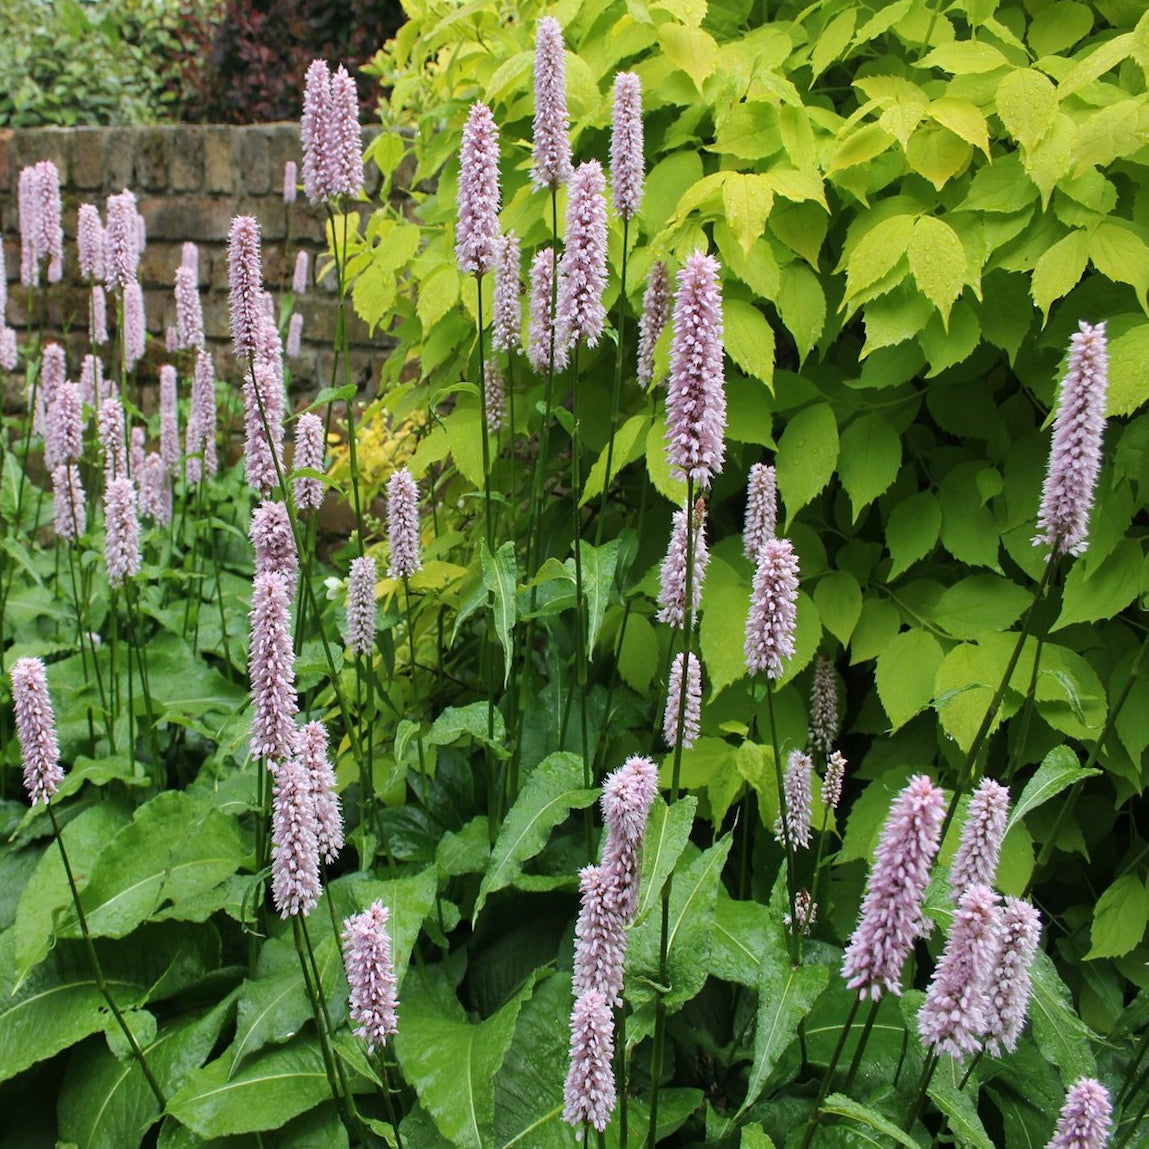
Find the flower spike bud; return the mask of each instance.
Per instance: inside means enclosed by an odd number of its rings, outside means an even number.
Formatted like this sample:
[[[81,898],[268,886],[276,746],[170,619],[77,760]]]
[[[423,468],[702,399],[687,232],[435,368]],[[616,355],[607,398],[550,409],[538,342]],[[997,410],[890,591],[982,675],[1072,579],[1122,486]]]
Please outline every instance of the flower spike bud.
[[[842,789],[847,761],[839,751],[833,751],[829,756],[826,773],[822,788],[822,800],[825,807],[831,810],[836,810],[841,798]]]
[[[809,735],[810,743],[824,755],[829,755],[837,738],[840,726],[838,679],[831,659],[821,656],[816,660],[811,696]]]
[[[77,217],[77,243],[80,271],[83,277],[94,282],[103,280],[105,276],[105,245],[104,230],[98,210],[95,205],[88,203],[80,204]]]
[[[491,111],[484,103],[478,102],[472,105],[463,133],[458,192],[458,215],[456,233],[456,253],[459,269],[465,274],[483,275],[495,267],[501,234],[498,219],[500,205],[498,131]]]
[[[344,961],[350,992],[350,1018],[358,1024],[355,1034],[367,1041],[369,1054],[377,1047],[385,1046],[387,1038],[398,1031],[397,1006],[397,984],[392,955],[392,947],[388,929],[389,909],[377,900],[368,909],[345,920],[342,938]]]
[[[531,265],[530,278],[530,317],[527,356],[533,368],[541,374],[549,370],[553,346],[555,372],[561,371],[567,365],[568,345],[560,339],[552,321],[552,298],[555,280],[555,253],[553,247],[545,247],[535,254]]]
[[[284,167],[283,188],[283,200],[285,205],[289,206],[295,202],[297,197],[298,171],[296,161],[287,160]]]
[[[105,247],[105,285],[109,290],[118,289],[122,290],[137,279],[140,253],[135,195],[130,191],[126,190],[116,195],[108,197],[106,208]]]
[[[58,467],[52,474],[54,502],[54,526],[57,537],[66,542],[76,543],[86,528],[85,494],[79,469],[74,463]]]
[[[561,27],[553,17],[543,17],[537,27],[534,73],[535,109],[533,128],[533,157],[532,182],[535,187],[554,191],[569,179],[572,169],[566,91],[565,51]]]
[[[612,867],[604,866],[585,866],[580,872],[581,908],[576,922],[572,988],[577,997],[589,990],[597,990],[613,1006],[621,1004],[627,939],[625,920],[620,912],[617,881]]]
[[[686,509],[674,512],[671,537],[660,571],[660,584],[658,620],[680,630],[686,626],[687,522]],[[709,559],[709,552],[705,535],[705,503],[700,498],[695,505],[693,516],[693,574],[691,592],[693,622],[698,625],[702,588]]]
[[[674,748],[677,742],[680,711],[682,716],[682,744],[684,749],[691,749],[699,736],[702,695],[701,665],[696,655],[689,653],[687,680],[684,707],[682,703],[684,652],[680,652],[674,657],[668,678],[667,695],[663,724],[664,740],[669,748]]]
[[[491,338],[492,350],[510,352],[520,347],[522,317],[520,299],[521,291],[520,274],[521,258],[520,243],[512,230],[499,238],[496,245],[495,262],[495,281]]]
[[[560,276],[557,305],[557,337],[570,348],[581,341],[594,348],[601,336],[605,321],[603,298],[607,278],[606,255],[607,228],[606,223],[605,180],[601,166],[596,160],[578,164],[569,183],[566,222],[566,244],[560,263]]]
[[[811,830],[811,783],[813,764],[809,756],[798,750],[794,750],[789,754],[783,780],[783,797],[785,805],[785,821],[780,814],[775,823],[775,837],[779,842],[793,850],[809,847]]]
[[[639,324],[637,379],[639,386],[645,389],[649,387],[653,380],[655,346],[670,317],[670,289],[669,272],[665,262],[659,259],[652,266],[648,275]]]
[[[299,417],[296,423],[294,465],[296,469],[309,469],[321,473],[325,471],[325,448],[323,422],[315,412],[307,412]],[[321,480],[308,477],[299,477],[294,480],[294,493],[297,510],[305,512],[318,510],[324,499],[324,488]]]
[[[123,330],[124,354],[127,366],[130,371],[146,352],[146,322],[142,290],[138,281],[132,280],[123,287],[123,299],[124,326]]]
[[[273,792],[271,865],[273,902],[281,917],[309,914],[317,905],[321,892],[317,826],[309,772],[298,758],[292,757],[282,762],[276,772]]]
[[[352,559],[347,586],[345,644],[359,656],[368,657],[374,649],[377,620],[377,611],[375,595],[376,581],[376,560],[372,554]]]
[[[306,293],[310,277],[310,266],[308,252],[301,249],[297,254],[293,270],[292,291],[294,295],[298,296]]]
[[[394,473],[388,483],[387,510],[391,555],[388,578],[405,579],[422,569],[418,511],[418,489],[408,469],[404,466]]]
[[[792,656],[795,648],[796,614],[798,590],[798,560],[788,539],[774,539],[767,542],[760,553],[754,577],[745,638],[745,654],[748,671],[752,674],[763,672],[771,679],[779,679],[784,672],[783,660]]]
[[[105,492],[105,554],[108,580],[111,587],[118,587],[138,574],[141,562],[139,521],[137,514],[137,497],[134,483],[126,477],[115,477],[108,483]]]
[[[298,575],[299,561],[287,505],[281,501],[263,500],[253,512],[249,528],[249,536],[255,555],[255,573],[274,571],[284,576],[289,595],[294,595]]]
[[[195,270],[189,267],[182,265],[175,270],[174,289],[177,322],[176,326],[178,349],[201,349],[205,346],[202,307]]]
[[[234,352],[241,361],[255,355],[260,343],[261,324],[260,303],[262,284],[259,225],[253,216],[239,215],[232,218],[229,235],[228,258],[229,282],[229,309]]]
[[[601,803],[607,832],[603,848],[602,868],[611,874],[617,890],[619,914],[628,923],[633,919],[638,904],[642,843],[651,808],[658,791],[658,770],[651,759],[633,755],[604,780]]]
[[[1010,797],[1008,789],[992,779],[986,778],[977,787],[970,799],[958,848],[954,856],[950,873],[950,889],[954,898],[958,899],[967,887],[974,884],[993,885],[1009,813]]]
[[[1014,1052],[1026,1019],[1031,991],[1031,970],[1040,940],[1041,916],[1029,902],[1006,896],[1001,914],[999,929],[999,946],[987,993],[985,1042],[987,1051],[994,1056],[1001,1056],[1002,1050]]]
[[[637,75],[630,72],[623,72],[615,76],[610,158],[613,199],[616,214],[625,221],[633,218],[638,212],[642,199],[644,175],[642,103],[641,83]]]
[[[1063,1105],[1054,1135],[1045,1149],[1105,1149],[1112,1125],[1112,1106],[1108,1092],[1100,1082],[1091,1078],[1080,1078],[1072,1086]]]
[[[776,476],[774,467],[766,464],[756,463],[750,469],[747,491],[747,502],[743,535],[743,548],[745,557],[755,563],[761,550],[768,540],[775,537],[777,521],[777,505]]]
[[[600,1132],[604,1131],[616,1102],[616,1089],[613,1068],[614,1040],[612,1011],[603,994],[595,990],[590,990],[577,998],[571,1016],[570,1063],[564,1089],[563,1121],[576,1128],[576,1140],[581,1141],[586,1126],[591,1126]]]
[[[344,844],[344,830],[339,798],[336,790],[337,780],[328,755],[328,732],[321,722],[312,722],[300,727],[297,738],[297,756],[309,775],[316,820],[316,831],[319,850],[325,862],[334,864]]]
[[[33,806],[42,801],[46,805],[63,781],[64,773],[60,765],[55,716],[48,688],[44,663],[40,659],[25,657],[15,661],[11,670],[11,683],[17,733],[21,751],[24,784]]]
[[[290,629],[290,600],[286,576],[273,570],[255,574],[250,615],[251,633],[248,663],[254,714],[251,729],[251,752],[253,757],[264,760],[273,771],[294,754],[296,737],[295,716],[299,710],[295,687],[294,654]]]

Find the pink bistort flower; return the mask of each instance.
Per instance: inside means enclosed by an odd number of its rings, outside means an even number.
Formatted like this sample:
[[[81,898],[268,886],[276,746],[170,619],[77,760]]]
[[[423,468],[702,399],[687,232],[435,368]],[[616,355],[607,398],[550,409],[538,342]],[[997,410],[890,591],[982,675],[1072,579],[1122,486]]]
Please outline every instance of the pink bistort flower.
[[[112,587],[119,587],[127,580],[138,574],[141,562],[139,522],[137,512],[137,497],[134,483],[128,477],[115,477],[107,485],[105,491],[105,553],[108,581]]]
[[[950,890],[956,900],[967,887],[974,884],[993,885],[1009,813],[1010,797],[1008,789],[992,779],[986,778],[978,785],[970,799],[958,847],[953,859],[950,874]]]
[[[44,663],[38,658],[25,657],[15,661],[11,670],[11,682],[16,728],[21,751],[24,784],[33,806],[42,801],[46,806],[65,776],[59,762],[59,750],[54,712],[48,688]]]
[[[1055,1132],[1045,1149],[1105,1149],[1112,1125],[1112,1107],[1108,1091],[1100,1082],[1091,1078],[1080,1078],[1072,1086],[1062,1107]]]
[[[556,339],[571,347],[581,342],[593,348],[601,337],[605,320],[603,297],[607,279],[606,256],[607,227],[606,223],[605,179],[600,163],[592,160],[579,164],[569,181],[564,252],[560,261]]]
[[[653,803],[658,791],[658,769],[651,759],[635,755],[604,779],[601,803],[607,833],[603,847],[602,866],[611,873],[618,892],[620,914],[625,922],[632,921],[638,905],[642,842]]]
[[[404,466],[394,473],[388,483],[387,500],[387,513],[391,554],[388,577],[398,579],[406,579],[421,569],[420,540],[418,510],[418,490],[413,478]]]
[[[471,107],[463,133],[460,162],[456,235],[456,253],[459,269],[465,274],[483,275],[495,267],[498,246],[501,238],[498,217],[500,207],[498,133],[491,110],[484,104],[476,101]]]
[[[54,528],[58,538],[67,542],[75,543],[86,529],[86,517],[85,494],[78,466],[73,464],[59,466],[52,473],[54,504]]]
[[[308,412],[300,415],[296,423],[294,465],[295,469],[309,469],[321,473],[325,472],[325,446],[323,422],[315,412]],[[324,498],[324,488],[321,480],[304,476],[294,479],[294,494],[297,511],[304,512],[318,510]]]
[[[611,176],[614,208],[620,218],[630,220],[638,213],[642,198],[644,177],[643,134],[641,82],[634,72],[621,72],[615,76],[610,156]]]
[[[571,1017],[570,1062],[564,1089],[563,1121],[576,1128],[576,1140],[581,1141],[586,1126],[590,1126],[601,1132],[605,1129],[616,1102],[616,1089],[613,1068],[614,1039],[612,1014],[609,1003],[602,993],[592,989],[576,998]]]
[[[259,345],[262,322],[260,307],[262,283],[259,224],[253,216],[239,215],[231,220],[228,251],[229,290],[229,311],[234,353],[242,361],[254,356]]]
[[[136,199],[129,189],[107,198],[106,210],[105,245],[105,284],[108,289],[122,289],[137,279],[140,251],[137,221]]]
[[[577,997],[590,990],[599,991],[611,1006],[621,1004],[627,939],[626,922],[620,910],[617,876],[611,866],[588,866],[580,870],[580,911],[576,922],[572,982],[573,991]]]
[[[175,270],[174,283],[174,293],[177,321],[176,328],[178,349],[202,349],[205,345],[202,307],[195,270],[182,264]]]
[[[1012,1053],[1015,1049],[1027,1016],[1031,989],[1031,968],[1040,942],[1041,916],[1029,902],[1006,896],[1000,915],[997,953],[987,992],[985,1042],[987,1051],[994,1056],[1001,1056],[1003,1049]]]
[[[743,548],[745,557],[755,563],[761,549],[768,540],[775,537],[777,520],[777,500],[775,467],[766,464],[756,463],[751,466],[748,479],[747,498],[743,536]]]
[[[653,380],[655,346],[669,318],[670,302],[670,288],[668,267],[664,261],[658,260],[651,267],[644,292],[642,313],[639,322],[637,381],[640,387],[647,388]]]
[[[298,575],[299,564],[297,551],[288,510],[285,503],[264,499],[252,514],[249,533],[255,555],[255,572],[275,571],[284,576],[289,595],[294,593]]]
[[[281,763],[276,773],[273,792],[271,846],[272,895],[276,909],[283,918],[293,915],[308,915],[317,904],[321,893],[318,837],[310,774],[299,758],[289,758]]]
[[[813,764],[809,756],[799,750],[794,750],[789,753],[783,779],[784,819],[781,813],[775,823],[775,835],[777,840],[792,850],[809,847],[811,831],[811,784]]]
[[[699,736],[702,695],[701,665],[697,656],[692,653],[679,652],[673,659],[668,677],[666,703],[663,722],[663,736],[668,748],[676,747],[681,714],[682,745],[684,749],[691,749]],[[683,667],[685,658],[689,658],[685,687],[685,696],[683,692]]]
[[[296,730],[294,720],[299,708],[295,687],[294,654],[290,629],[290,598],[286,576],[273,570],[255,574],[250,615],[251,633],[248,661],[253,707],[251,734],[251,752],[254,758],[263,760],[274,770],[294,754]]]
[[[309,774],[316,822],[316,833],[320,854],[328,864],[335,862],[344,844],[344,830],[339,798],[336,790],[337,780],[328,755],[328,734],[324,725],[317,721],[302,725],[297,736],[297,756]]]
[[[495,279],[491,336],[491,346],[493,350],[510,352],[520,346],[522,317],[520,297],[521,293],[520,273],[521,255],[519,242],[513,231],[503,235],[497,240],[494,265]]]
[[[567,365],[568,345],[560,340],[554,324],[555,255],[554,248],[547,246],[538,251],[532,261],[530,272],[530,313],[527,355],[532,367],[539,373],[548,372],[553,354],[555,372],[560,371]]]
[[[751,675],[764,672],[771,679],[779,679],[784,671],[783,660],[794,655],[798,588],[798,560],[788,539],[768,540],[760,552],[753,582],[750,607],[747,620],[744,649],[748,671]]]
[[[687,513],[684,507],[673,515],[671,537],[660,571],[660,583],[658,620],[678,629],[685,628],[687,611]],[[695,627],[700,619],[698,614],[705,574],[709,561],[709,553],[705,533],[705,506],[701,499],[695,505],[693,516],[691,603],[691,614]]]
[[[344,961],[350,992],[350,1018],[357,1024],[356,1035],[367,1041],[369,1054],[377,1047],[384,1047],[388,1037],[398,1032],[397,1006],[397,982],[388,927],[390,910],[377,900],[368,909],[345,920],[342,937]]]
[[[554,191],[569,179],[571,172],[571,151],[566,91],[565,52],[561,27],[553,17],[543,17],[537,27],[534,75],[535,108],[533,128],[533,156],[532,181],[535,187]]]
[[[377,569],[375,556],[365,555],[352,560],[349,573],[346,598],[346,624],[344,634],[345,644],[359,656],[369,656],[374,648],[377,622],[377,609],[375,595]]]

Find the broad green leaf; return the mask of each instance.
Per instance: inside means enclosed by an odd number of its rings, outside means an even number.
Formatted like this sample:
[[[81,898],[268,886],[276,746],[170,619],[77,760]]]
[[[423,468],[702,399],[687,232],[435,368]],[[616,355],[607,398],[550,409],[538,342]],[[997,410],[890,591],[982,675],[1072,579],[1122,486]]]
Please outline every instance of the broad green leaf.
[[[867,163],[890,148],[896,141],[894,136],[878,124],[869,123],[854,131],[838,144],[831,156],[826,171],[827,178],[835,173]]]
[[[444,1138],[461,1149],[480,1149],[492,1143],[495,1124],[495,1081],[512,1040],[520,1010],[533,991],[538,976],[530,978],[521,991],[494,1014],[476,1025],[468,1021],[451,988],[441,979],[429,985],[419,978],[411,981],[402,1002],[403,1022],[396,1040],[396,1048],[405,1079],[411,1084]]]
[[[766,947],[762,950],[753,1059],[745,1098],[738,1113],[743,1113],[754,1104],[785,1050],[797,1039],[797,1024],[808,1014],[828,982],[829,968],[821,964],[792,965],[787,949],[783,924],[778,920],[766,938]]]
[[[783,322],[793,337],[798,350],[800,360],[804,360],[816,344],[824,328],[826,313],[826,299],[819,279],[808,266],[795,262],[782,269],[777,305]]]
[[[1138,945],[1144,935],[1149,916],[1149,893],[1143,879],[1135,873],[1126,873],[1117,878],[1101,895],[1094,908],[1091,930],[1091,948],[1085,955],[1086,960],[1108,957],[1122,957]]]
[[[515,624],[517,603],[516,596],[517,569],[514,540],[508,540],[492,555],[484,539],[480,551],[484,585],[489,593],[496,635],[504,654],[504,688],[509,680],[513,651],[513,633]]]
[[[613,452],[611,461],[612,479],[625,467],[641,456],[651,422],[650,415],[634,415],[625,422],[614,435]],[[593,498],[601,494],[605,480],[607,454],[605,449],[592,466],[586,481],[580,501],[581,507]]]
[[[875,681],[879,696],[891,722],[891,728],[896,730],[929,705],[933,697],[933,683],[943,658],[943,649],[935,637],[927,630],[913,629],[898,634],[885,648],[877,661]]]
[[[587,620],[587,654],[593,654],[599,630],[613,587],[619,540],[614,539],[596,548],[584,542],[581,548],[584,604]],[[565,565],[573,580],[575,572],[575,562],[573,557],[566,561]],[[513,543],[506,543],[504,547],[513,547]]]
[[[624,682],[641,695],[647,691],[656,672],[659,654],[658,640],[653,626],[647,617],[632,611],[628,618],[618,657],[618,671]],[[707,588],[713,575],[713,565],[708,571]],[[704,613],[702,627],[706,626],[706,617]],[[713,676],[713,670],[707,662],[707,668]]]
[[[482,880],[471,921],[476,921],[486,900],[491,894],[512,884],[522,871],[523,863],[536,855],[546,843],[553,829],[567,817],[572,809],[583,809],[595,800],[598,791],[584,788],[583,762],[576,754],[560,751],[549,755],[531,772],[503,823],[492,851],[490,864]]]
[[[943,479],[940,485],[939,500],[942,516],[940,537],[945,548],[958,560],[972,566],[983,566],[999,571],[998,555],[1000,546],[1000,533],[991,508],[985,505],[977,485],[977,477],[983,468],[982,464],[973,461],[955,466]]]
[[[700,628],[700,650],[710,688],[710,697],[715,698],[724,688],[746,675],[744,637],[750,597],[750,583],[731,565],[718,558],[712,558],[708,567],[702,600],[702,618]]]
[[[912,169],[927,178],[933,185],[936,191],[940,192],[950,180],[964,172],[973,156],[973,147],[948,129],[924,123],[913,135],[906,150],[906,158]]]
[[[1126,59],[1137,40],[1137,33],[1127,32],[1109,39],[1090,51],[1076,63],[1069,73],[1061,78],[1057,91],[1058,97],[1063,100],[1095,80]]]
[[[122,828],[101,853],[82,898],[89,929],[94,936],[121,937],[129,933],[168,902],[177,915],[181,901],[190,900],[222,883],[248,861],[248,847],[234,819],[181,791],[165,791],[138,809],[131,824]],[[79,924],[72,912],[61,922],[60,931],[70,936],[79,936]]]
[[[93,1149],[116,1149],[141,1142],[145,1130],[160,1116],[160,1108],[137,1061],[131,1057],[117,1059],[105,1045],[90,1043],[81,1047],[70,1059],[60,1093],[58,1108],[60,1138]],[[167,1095],[174,1094],[210,1054],[233,1006],[229,996],[205,1014],[183,1015],[161,1030],[143,1050],[149,1066]]]
[[[822,625],[845,647],[860,617],[862,609],[862,593],[856,577],[848,571],[830,571],[820,578],[814,591],[813,601],[817,607]]]
[[[1099,223],[1089,238],[1089,256],[1096,269],[1113,281],[1132,285],[1143,308],[1149,307],[1149,247],[1140,230],[1132,224],[1116,219],[1107,219]]]
[[[729,172],[723,184],[723,202],[727,222],[741,245],[744,254],[748,256],[752,247],[765,231],[766,221],[773,204],[774,193],[769,176],[753,173],[749,174]]]
[[[720,825],[729,808],[741,789],[742,780],[735,766],[738,749],[724,739],[704,735],[696,739],[693,746],[683,751],[680,766],[680,787],[693,791],[705,790],[710,807],[711,818],[716,827]],[[669,752],[663,760],[660,775],[660,785],[665,789],[671,786],[675,756]]]
[[[455,266],[444,263],[437,267],[420,282],[416,312],[426,332],[458,302],[460,287],[460,274]]]
[[[989,573],[981,573],[964,578],[943,590],[935,608],[930,612],[929,620],[954,638],[976,639],[989,630],[1002,631],[1014,624],[1032,603],[1032,592],[1001,576]]]
[[[714,932],[711,954],[711,971],[714,976],[750,988],[755,988],[760,984],[763,955],[772,943],[774,933],[783,927],[769,906],[753,901],[736,901],[723,890],[718,895],[715,907]]]
[[[984,114],[974,103],[952,97],[944,96],[932,101],[927,110],[930,117],[956,135],[989,156],[988,127]]]
[[[850,252],[846,265],[847,278],[846,285],[847,298],[854,297],[884,277],[896,266],[908,249],[915,227],[915,214],[897,214],[881,220],[864,233]]]
[[[679,508],[684,504],[686,496],[686,484],[684,480],[672,475],[670,466],[666,457],[666,422],[664,412],[656,416],[646,437],[645,452],[648,476],[656,491]]]
[[[835,1093],[827,1097],[821,1107],[823,1112],[844,1117],[872,1129],[876,1132],[907,1149],[920,1149],[918,1142],[896,1125],[871,1108],[840,1093]]]
[[[979,643],[961,643],[946,654],[937,672],[934,686],[935,706],[945,731],[952,736],[963,751],[969,749],[1008,664],[1017,637],[1012,631],[1000,634],[986,634]],[[1033,644],[1031,639],[1012,673],[1011,684],[1019,690],[1025,690],[1033,664]],[[1008,697],[991,723],[990,732],[1011,712]]]
[[[262,1051],[246,1062],[239,1073],[229,1079],[228,1070],[232,1059],[228,1050],[214,1061],[190,1074],[184,1086],[168,1099],[168,1113],[201,1137],[209,1139],[244,1133],[278,1129],[292,1118],[311,1109],[330,1097],[330,1087],[317,1037],[296,1038],[289,1044]]]
[[[1026,33],[1029,43],[1039,57],[1063,53],[1089,33],[1093,25],[1093,12],[1088,5],[1071,0],[1060,1],[1035,14]]]
[[[800,411],[788,421],[780,439],[776,462],[777,481],[789,520],[824,488],[833,474],[839,455],[839,438],[834,410],[828,402],[818,402]]]
[[[245,1057],[271,1044],[278,1044],[291,1038],[312,1017],[312,1008],[298,961],[292,952],[287,964],[270,975],[245,980],[239,998],[235,1040],[229,1050],[231,1058],[231,1073],[236,1071]]]
[[[935,68],[960,76],[989,72],[1008,64],[1008,60],[999,49],[988,43],[975,40],[956,40],[935,48],[914,64],[918,68]]]
[[[813,48],[810,59],[812,71],[812,78],[817,78],[832,63],[840,58],[851,42],[855,28],[856,11],[851,7],[837,13],[813,40]]]
[[[459,404],[442,419],[447,435],[447,446],[460,472],[475,488],[482,490],[484,485],[481,412],[471,396],[461,396]]]
[[[1051,127],[1057,115],[1058,101],[1054,86],[1045,75],[1031,68],[1022,68],[1009,73],[998,86],[996,100],[998,115],[1009,134],[1026,150],[1032,149]]]
[[[901,437],[887,419],[877,413],[863,413],[847,426],[841,437],[838,470],[842,484],[850,498],[855,521],[866,506],[889,488],[897,476],[902,460]]]
[[[941,511],[936,497],[932,491],[921,491],[895,504],[887,521],[886,540],[892,563],[889,578],[893,580],[932,551],[938,539],[941,525]]]
[[[1144,558],[1142,543],[1135,539],[1123,539],[1112,553],[1094,568],[1089,562],[1089,555],[1072,565],[1063,591],[1061,613],[1051,629],[1057,630],[1072,624],[1111,618],[1117,615],[1137,597],[1141,586],[1141,574]]]
[[[975,1103],[971,1096],[959,1088],[962,1071],[959,1063],[950,1058],[940,1064],[928,1089],[929,1096],[948,1120],[950,1129],[960,1145],[969,1149],[995,1149],[979,1117]]]
[[[664,51],[668,59],[689,76],[700,94],[704,83],[714,70],[718,53],[718,45],[708,33],[697,27],[684,27],[670,22],[660,25],[659,36]]]
[[[27,973],[49,953],[56,918],[73,904],[59,848],[52,841],[42,854],[20,897],[12,930],[13,948],[13,988],[18,989]],[[103,801],[82,811],[62,828],[62,835],[81,893],[89,881],[102,849],[131,818],[130,807],[118,801]]]
[[[464,737],[469,737],[482,744],[488,745],[497,750],[504,749],[506,741],[505,721],[500,711],[496,708],[493,713],[494,723],[493,737],[487,733],[490,713],[486,702],[475,702],[462,707],[447,707],[435,720],[424,738],[425,744],[437,746],[454,744]]]
[[[1031,969],[1032,989],[1030,1003],[1030,1016],[1034,1040],[1046,1061],[1056,1066],[1066,1090],[1082,1076],[1095,1076],[1097,1071],[1092,1046],[1095,1037],[1073,1008],[1071,994],[1061,979],[1051,958],[1042,949],[1036,953]]]
[[[958,235],[949,224],[933,216],[923,215],[916,219],[907,252],[911,271],[922,293],[935,304],[947,328],[950,308],[961,292],[966,278],[965,253]]]
[[[638,907],[633,925],[638,925],[658,903],[664,883],[674,869],[688,841],[697,808],[697,798],[693,795],[684,795],[670,807],[658,796],[653,803],[643,842],[642,876],[640,882]]]
[[[723,303],[724,339],[726,352],[735,363],[751,376],[760,380],[773,390],[775,350],[775,336],[769,322],[753,304],[740,300],[727,298]]]
[[[1109,371],[1110,381],[1107,393],[1107,415],[1112,416],[1125,416],[1131,414],[1143,405],[1149,397],[1149,321],[1137,325],[1112,340],[1109,347]]]

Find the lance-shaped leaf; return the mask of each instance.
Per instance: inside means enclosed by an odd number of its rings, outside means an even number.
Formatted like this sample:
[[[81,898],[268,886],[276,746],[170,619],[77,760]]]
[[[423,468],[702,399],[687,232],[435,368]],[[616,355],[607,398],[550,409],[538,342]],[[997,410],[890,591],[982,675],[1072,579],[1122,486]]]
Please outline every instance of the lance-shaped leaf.
[[[1067,745],[1054,748],[1048,753],[1035,773],[1026,784],[1008,819],[1006,833],[1032,810],[1043,804],[1067,787],[1084,778],[1100,773],[1096,768],[1086,769],[1080,766],[1076,754]]]
[[[492,555],[484,540],[481,551],[481,558],[483,583],[489,593],[496,635],[504,653],[504,687],[508,681],[512,657],[512,639],[516,616],[516,592],[517,570],[513,541],[508,540]]]

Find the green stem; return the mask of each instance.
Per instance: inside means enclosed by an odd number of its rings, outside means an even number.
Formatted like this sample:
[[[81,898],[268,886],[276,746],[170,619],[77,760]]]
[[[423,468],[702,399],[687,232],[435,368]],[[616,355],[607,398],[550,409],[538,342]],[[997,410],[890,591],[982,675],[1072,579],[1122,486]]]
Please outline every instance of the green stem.
[[[581,489],[581,443],[579,413],[579,399],[578,346],[576,342],[572,354],[573,399],[572,404],[572,483],[576,608],[576,663],[575,688],[578,694],[584,789],[592,786],[592,774],[588,732],[587,693],[589,651],[587,647],[587,615],[583,580],[581,518],[579,503],[579,493]],[[589,807],[584,810],[584,824],[588,860],[593,861],[591,811]]]
[[[907,1133],[911,1131],[919,1116],[923,1107],[929,1086],[941,1056],[933,1053],[927,1053],[922,1072],[915,1094],[915,1098],[907,1120],[903,1128]]]
[[[869,1038],[880,1007],[880,999],[873,999],[849,1068],[843,1090],[848,1095],[861,1063],[863,1054]]]
[[[797,909],[796,898],[797,892],[794,859],[794,849],[791,844],[791,835],[781,762],[774,703],[774,679],[768,679],[766,695],[771,731],[771,744],[778,795],[780,819],[783,833],[783,846],[790,914],[793,921],[797,923]],[[792,930],[787,935],[787,944],[792,963],[796,966],[800,964],[802,937],[800,930]]]
[[[626,306],[626,294],[629,217],[623,216],[622,247],[615,367],[605,473],[600,501],[599,521],[596,525],[595,546],[600,545],[605,521],[611,482],[615,435],[620,411],[624,345],[624,325]]]
[[[143,1051],[112,996],[105,979],[83,908],[68,855],[64,845],[59,824],[53,807],[49,801],[46,806],[61,856],[66,876],[98,990],[104,998],[127,1041],[142,1071],[146,1081],[162,1110],[166,1109],[166,1098],[148,1064]]]
[[[842,1027],[838,1041],[825,1071],[800,1149],[808,1149],[812,1143],[821,1119],[821,1107],[827,1095],[836,1069],[842,1055],[861,1002],[860,996],[855,996]]]

